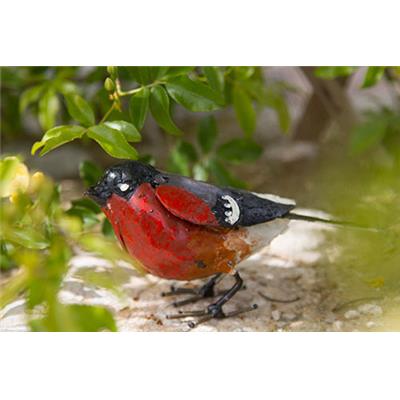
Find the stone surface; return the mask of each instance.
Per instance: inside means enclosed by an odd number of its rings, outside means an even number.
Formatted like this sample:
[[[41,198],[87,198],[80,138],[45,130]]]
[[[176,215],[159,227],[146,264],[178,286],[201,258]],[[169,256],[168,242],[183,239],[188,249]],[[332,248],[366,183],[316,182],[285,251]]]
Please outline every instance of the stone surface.
[[[363,314],[372,315],[381,315],[383,312],[382,308],[379,306],[375,304],[363,304],[358,307],[358,311]]]
[[[279,320],[281,316],[281,312],[279,310],[275,310],[273,311],[272,311],[271,315],[273,319],[273,320],[278,321],[279,321]]]
[[[356,310],[349,310],[345,312],[344,317],[347,319],[354,319],[359,317],[360,315],[360,313]]]
[[[287,232],[275,239],[269,246],[247,260],[238,268],[246,284],[246,289],[240,291],[226,306],[226,311],[233,311],[242,307],[257,303],[257,309],[234,318],[223,320],[212,320],[200,325],[192,330],[201,332],[220,331],[247,332],[245,331],[341,331],[374,328],[374,324],[365,324],[378,314],[378,306],[371,304],[364,304],[359,310],[339,311],[333,311],[337,303],[325,274],[324,265],[327,261],[319,250],[324,241],[324,230],[330,228],[321,224],[314,224],[301,221],[292,221]],[[178,312],[171,304],[175,297],[160,297],[161,292],[168,291],[172,282],[149,276],[140,276],[128,265],[122,264],[114,268],[106,261],[85,253],[79,253],[72,260],[70,269],[64,281],[60,297],[64,303],[94,304],[108,307],[115,315],[119,330],[124,331],[190,331],[187,322],[191,319],[181,320],[169,320],[166,315]],[[25,331],[24,299],[19,299],[0,311],[0,331]],[[120,294],[88,284],[83,278],[89,274],[106,274],[121,283]],[[209,299],[193,305],[186,305],[182,310],[202,309],[209,303]],[[355,326],[354,318],[358,317],[365,312],[368,319],[363,322],[362,327]],[[226,277],[219,285],[220,290],[232,284],[232,277]],[[187,287],[195,287],[203,282],[182,283]],[[183,285],[180,281],[175,285]]]

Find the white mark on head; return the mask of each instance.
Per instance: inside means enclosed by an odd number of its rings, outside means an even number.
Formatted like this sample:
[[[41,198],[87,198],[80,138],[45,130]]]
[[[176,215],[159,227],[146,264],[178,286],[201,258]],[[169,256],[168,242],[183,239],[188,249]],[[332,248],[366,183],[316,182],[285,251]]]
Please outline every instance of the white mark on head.
[[[237,203],[231,196],[225,195],[221,197],[224,200],[226,200],[226,203],[224,203],[224,207],[228,209],[230,209],[230,211],[226,211],[225,214],[226,216],[225,221],[232,225],[236,223],[238,220],[240,216],[240,211],[239,207]]]
[[[123,192],[127,191],[129,189],[129,185],[125,183],[122,183],[118,185],[119,189]]]

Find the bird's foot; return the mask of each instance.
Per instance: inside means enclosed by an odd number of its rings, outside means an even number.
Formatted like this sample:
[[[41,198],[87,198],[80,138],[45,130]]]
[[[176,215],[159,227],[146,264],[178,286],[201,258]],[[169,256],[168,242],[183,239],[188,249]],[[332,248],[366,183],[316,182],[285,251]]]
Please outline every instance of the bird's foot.
[[[166,292],[162,292],[161,295],[163,297],[179,295],[188,294],[198,294],[198,289],[196,288],[186,288],[176,287],[175,285],[171,285],[170,287],[170,291]]]
[[[207,298],[216,297],[224,294],[224,291],[215,292],[215,285],[222,280],[223,276],[219,274],[212,278],[200,287],[196,288],[184,288],[178,287],[171,285],[169,292],[162,292],[161,295],[163,297],[185,295],[193,295],[181,301],[175,301],[171,304],[175,307],[180,307],[185,305],[194,303],[200,300]],[[243,285],[239,290],[245,290],[247,286]]]
[[[197,321],[190,321],[188,324],[189,328],[193,328],[213,318],[218,319],[233,317],[246,312],[256,309],[257,305],[255,304],[249,307],[237,310],[229,313],[225,313],[222,308],[243,286],[243,281],[237,271],[234,275],[235,283],[231,288],[225,291],[219,299],[211,304],[206,308],[202,310],[198,310],[187,312],[178,311],[178,314],[166,316],[169,319],[179,319],[189,317],[198,317]],[[215,284],[220,278],[220,273],[211,279],[205,286],[209,286],[213,289]],[[187,304],[190,302],[197,301],[198,295],[177,304]]]
[[[251,311],[257,309],[259,305],[255,304],[248,307],[243,308],[233,311],[229,313],[225,313],[222,309],[222,305],[214,303],[209,305],[206,309],[190,311],[186,312],[180,311],[177,313],[179,314],[167,315],[167,319],[181,319],[189,317],[199,317],[196,321],[188,321],[188,327],[192,329],[203,323],[208,321],[214,318],[217,319],[223,319],[237,316],[243,313]]]
[[[221,274],[217,274],[199,288],[178,288],[172,285],[169,292],[164,292],[161,294],[163,297],[170,296],[191,294],[192,296],[188,298],[181,301],[177,301],[172,303],[173,306],[178,307],[193,303],[205,298],[212,297],[216,295],[214,290],[216,283],[220,281],[222,278]]]

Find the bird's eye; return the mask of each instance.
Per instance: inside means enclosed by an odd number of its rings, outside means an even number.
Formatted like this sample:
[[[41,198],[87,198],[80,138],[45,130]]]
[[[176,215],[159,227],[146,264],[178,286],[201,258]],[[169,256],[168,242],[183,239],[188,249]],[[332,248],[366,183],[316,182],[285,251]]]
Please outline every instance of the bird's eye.
[[[129,189],[129,185],[126,183],[120,183],[119,185],[118,183],[118,188],[123,192],[127,191]]]

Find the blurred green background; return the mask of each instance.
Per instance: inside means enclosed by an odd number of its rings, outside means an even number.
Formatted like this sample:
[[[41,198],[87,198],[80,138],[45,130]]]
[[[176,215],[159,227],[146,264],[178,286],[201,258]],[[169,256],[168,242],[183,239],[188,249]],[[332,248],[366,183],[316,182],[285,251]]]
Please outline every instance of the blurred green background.
[[[2,67],[1,72],[1,208],[2,212],[0,282],[0,308],[23,293],[28,296],[27,309],[32,330],[116,330],[111,312],[100,307],[79,305],[69,306],[60,303],[57,294],[76,246],[97,253],[113,262],[121,258],[132,263],[117,246],[110,228],[96,205],[82,196],[85,187],[95,182],[105,167],[123,159],[139,159],[170,171],[223,185],[238,187],[295,198],[299,205],[326,211],[337,218],[377,229],[340,229],[328,234],[327,258],[331,249],[339,249],[333,262],[326,265],[329,278],[345,303],[360,298],[396,298],[400,289],[399,215],[400,121],[400,67]],[[118,291],[118,284],[111,279],[97,279],[96,284]],[[391,325],[399,317],[394,301]],[[42,313],[37,317],[37,308],[42,306]]]

